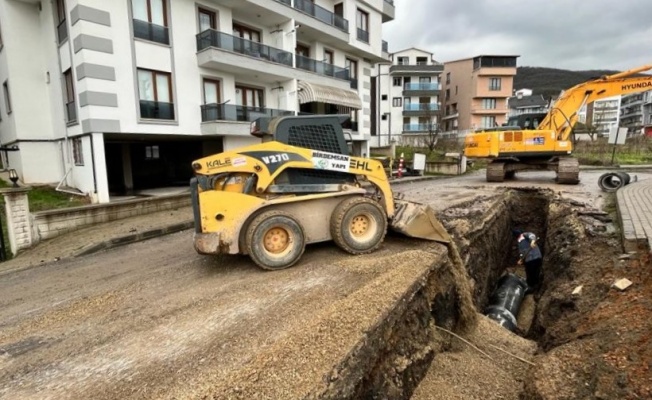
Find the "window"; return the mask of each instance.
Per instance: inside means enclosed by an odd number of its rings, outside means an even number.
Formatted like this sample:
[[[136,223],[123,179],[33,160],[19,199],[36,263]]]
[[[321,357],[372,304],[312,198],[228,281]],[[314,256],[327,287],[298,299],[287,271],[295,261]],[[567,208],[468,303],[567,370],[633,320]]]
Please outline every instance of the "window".
[[[369,15],[367,12],[357,9],[356,18],[357,32],[357,36],[358,40],[369,43]]]
[[[450,89],[446,89],[445,96],[445,100],[449,100],[450,98]]]
[[[400,77],[396,77],[394,78],[393,79],[393,86],[398,87],[402,86],[402,78]]]
[[[217,104],[221,103],[221,100],[220,82],[216,80],[210,79],[204,79],[203,83],[204,95],[204,104]]]
[[[169,44],[169,36],[167,14],[167,0],[132,0],[133,24],[134,36],[138,38],[164,44]]]
[[[217,16],[215,12],[201,8],[198,8],[198,16],[199,32],[203,32],[210,29],[216,30],[217,28],[216,20],[217,22]]]
[[[389,118],[387,117],[388,115],[389,114],[385,113],[381,115],[381,120],[386,120]]]
[[[496,117],[494,116],[483,116],[482,119],[482,128],[492,128],[496,126]]]
[[[63,77],[64,75],[65,89],[64,97],[66,112],[66,121],[70,123],[77,120],[76,107],[75,97],[74,82],[71,69],[69,69],[63,73]]]
[[[145,159],[148,160],[160,159],[159,146],[157,145],[152,145],[150,146],[145,146]]]
[[[496,103],[497,103],[495,98],[485,98],[487,99],[482,99],[482,108],[485,109],[496,109]]]
[[[307,57],[311,56],[310,55],[310,47],[299,43],[298,42],[295,48],[295,53],[300,56]]]
[[[409,57],[398,57],[398,65],[409,65]]]
[[[73,160],[75,165],[78,166],[83,166],[84,164],[83,154],[82,139],[78,137],[77,138],[73,138],[72,142],[73,152]]]
[[[489,90],[494,91],[500,91],[501,89],[501,78],[490,78],[489,83]]]
[[[238,24],[234,23],[232,28],[234,36],[238,37],[254,42],[261,43],[261,37],[260,32],[251,28]]]
[[[264,93],[262,89],[248,87],[236,85],[236,105],[257,108],[263,107],[264,103],[263,99],[264,97]]]
[[[334,55],[332,51],[324,49],[324,58],[323,60],[325,63],[332,64],[330,65],[334,64]]]
[[[59,44],[63,43],[68,37],[68,33],[66,23],[66,13],[65,0],[55,0],[55,6],[56,8],[55,13],[57,29],[57,35]]]
[[[417,57],[416,60],[417,65],[427,65],[427,57]]]
[[[358,69],[358,65],[357,61],[347,58],[345,60],[345,67],[349,72],[349,79],[352,83],[352,88],[357,89]]]
[[[402,99],[400,97],[396,97],[394,98],[392,103],[393,107],[401,107],[402,105]]]
[[[174,120],[174,105],[172,97],[171,75],[169,73],[142,69],[138,69],[138,81],[139,89],[141,118]]]
[[[449,84],[450,84],[451,78],[451,74],[449,71],[446,75],[446,83]]]
[[[12,112],[10,95],[9,91],[8,80],[6,80],[3,84],[3,90],[4,94],[5,106],[7,114],[9,114]]]
[[[419,83],[431,83],[431,77],[419,77]]]

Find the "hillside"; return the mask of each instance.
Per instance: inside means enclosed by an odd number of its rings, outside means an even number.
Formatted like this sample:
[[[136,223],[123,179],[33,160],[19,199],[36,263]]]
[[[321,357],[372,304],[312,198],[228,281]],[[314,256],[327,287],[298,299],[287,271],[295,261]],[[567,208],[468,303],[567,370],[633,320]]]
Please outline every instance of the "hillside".
[[[616,73],[617,71],[600,70],[576,71],[539,67],[518,67],[516,76],[514,82],[514,89],[528,88],[533,90],[533,94],[542,94],[546,99],[558,96],[561,90],[567,89],[579,83],[605,75]]]

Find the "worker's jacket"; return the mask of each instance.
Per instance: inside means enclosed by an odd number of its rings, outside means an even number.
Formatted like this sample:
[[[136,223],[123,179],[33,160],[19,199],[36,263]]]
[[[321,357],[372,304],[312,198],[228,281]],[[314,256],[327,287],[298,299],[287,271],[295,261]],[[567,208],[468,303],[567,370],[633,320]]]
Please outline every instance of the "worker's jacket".
[[[523,239],[518,242],[519,256],[524,262],[528,262],[537,259],[542,258],[542,254],[538,246],[531,247],[531,243],[537,239],[535,234],[528,232],[523,232]]]

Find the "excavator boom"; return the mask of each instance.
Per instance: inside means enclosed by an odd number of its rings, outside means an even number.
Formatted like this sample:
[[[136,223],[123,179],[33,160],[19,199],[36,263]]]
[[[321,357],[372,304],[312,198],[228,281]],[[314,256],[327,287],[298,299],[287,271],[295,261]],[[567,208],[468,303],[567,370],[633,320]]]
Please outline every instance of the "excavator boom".
[[[579,163],[571,156],[573,148],[572,135],[574,127],[578,120],[578,113],[583,106],[603,98],[652,90],[652,75],[634,76],[652,68],[650,64],[619,73],[602,77],[579,84],[565,91],[553,105],[535,129],[526,129],[509,126],[478,131],[466,137],[464,153],[468,158],[490,158],[491,162],[487,169],[487,182],[501,182],[506,178],[513,177],[516,172],[526,170],[552,170],[556,172],[558,183],[575,184],[579,182]]]

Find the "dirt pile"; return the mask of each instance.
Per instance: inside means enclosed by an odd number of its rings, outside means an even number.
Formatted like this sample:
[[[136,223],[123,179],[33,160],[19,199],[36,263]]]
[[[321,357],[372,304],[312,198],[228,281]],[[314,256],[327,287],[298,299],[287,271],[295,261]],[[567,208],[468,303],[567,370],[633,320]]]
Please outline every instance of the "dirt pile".
[[[454,337],[451,340],[450,333],[438,330],[437,335],[438,340],[446,342],[450,340],[455,350],[436,355],[426,376],[412,397],[413,400],[456,400],[489,399],[518,400],[523,389],[526,373],[530,366],[527,362],[532,359],[537,347],[536,343],[513,334],[482,315],[478,315],[479,320],[476,329],[464,338],[467,342]]]

